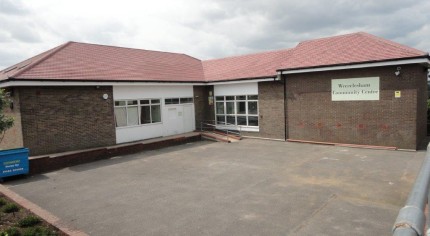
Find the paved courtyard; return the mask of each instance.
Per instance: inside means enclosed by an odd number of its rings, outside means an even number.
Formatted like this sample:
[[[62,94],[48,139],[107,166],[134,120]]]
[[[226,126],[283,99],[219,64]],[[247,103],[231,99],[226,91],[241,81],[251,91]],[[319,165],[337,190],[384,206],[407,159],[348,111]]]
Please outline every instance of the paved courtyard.
[[[425,152],[411,152],[362,149],[247,139],[239,142],[228,144],[205,141],[124,156],[73,167],[6,183],[7,187],[56,215],[69,224],[93,235],[327,235],[390,235],[390,231],[399,210],[404,203],[424,157]]]

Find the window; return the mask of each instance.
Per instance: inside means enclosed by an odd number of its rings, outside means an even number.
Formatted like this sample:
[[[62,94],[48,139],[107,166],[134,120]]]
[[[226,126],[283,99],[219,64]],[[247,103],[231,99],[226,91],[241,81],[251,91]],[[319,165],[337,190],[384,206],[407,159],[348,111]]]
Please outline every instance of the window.
[[[184,98],[166,98],[165,101],[165,105],[180,104],[181,104],[193,103],[193,98],[191,97],[186,97]]]
[[[131,100],[115,101],[115,105],[114,110],[115,115],[116,127],[133,126],[145,124],[156,123],[161,122],[161,106],[160,99],[145,99],[143,100]]]
[[[165,105],[178,104],[179,104],[179,98],[166,98],[165,101]]]
[[[189,103],[193,103],[193,98],[192,97],[189,97],[185,98],[180,98],[180,103],[183,104]]]
[[[115,101],[115,106],[114,110],[116,121],[116,126],[119,127],[137,125],[139,120],[138,113],[138,101],[136,100],[130,100],[126,101]]]
[[[146,100],[140,100],[141,112],[141,124],[143,124],[156,123],[161,122],[161,108],[160,99],[148,99]]]
[[[216,119],[218,124],[236,125],[245,126],[258,126],[258,95],[240,95],[236,96],[215,96],[215,105]]]

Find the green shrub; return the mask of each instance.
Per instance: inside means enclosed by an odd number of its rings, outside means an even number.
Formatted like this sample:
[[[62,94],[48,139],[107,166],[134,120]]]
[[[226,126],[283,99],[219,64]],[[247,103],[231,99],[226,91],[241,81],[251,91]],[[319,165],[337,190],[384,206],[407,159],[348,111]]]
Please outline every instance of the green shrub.
[[[3,230],[0,234],[0,236],[19,236],[21,235],[19,231],[16,227],[10,227],[4,231]]]
[[[28,216],[20,220],[19,219],[18,225],[21,227],[29,227],[39,224],[41,221],[38,217],[31,215],[29,216]]]
[[[56,232],[48,228],[39,226],[35,226],[37,227],[27,228],[25,229],[23,233],[23,236],[56,236],[57,234]]]
[[[0,198],[0,207],[7,204],[7,202],[4,198]]]
[[[8,203],[2,207],[4,208],[2,209],[4,213],[10,213],[17,212],[19,211],[19,207],[16,204],[12,203]]]

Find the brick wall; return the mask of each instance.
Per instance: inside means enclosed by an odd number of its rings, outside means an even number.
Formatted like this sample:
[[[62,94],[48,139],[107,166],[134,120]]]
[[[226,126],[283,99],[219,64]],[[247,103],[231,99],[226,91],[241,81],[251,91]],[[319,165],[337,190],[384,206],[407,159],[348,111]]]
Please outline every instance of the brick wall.
[[[259,132],[243,132],[242,134],[246,136],[251,136],[264,138],[279,139],[285,140],[285,120],[284,97],[284,83],[276,81],[272,81],[270,82],[258,82],[259,108]]]
[[[38,155],[103,146],[113,145],[116,142],[112,95],[112,87],[101,87],[89,86],[87,87],[23,87],[19,88],[20,93],[22,124],[24,146],[30,148],[30,155]],[[106,100],[102,99],[103,94],[108,94],[109,98]]]
[[[208,96],[209,98],[209,93],[212,92],[212,97],[213,95],[213,86],[193,86],[194,100],[195,111],[196,129],[199,130],[201,121],[215,120],[214,109],[214,105],[209,105]]]
[[[392,146],[408,149],[416,149],[423,135],[423,131],[417,132],[418,127],[424,127],[426,122],[425,117],[422,113],[424,111],[422,94],[425,93],[418,88],[426,82],[426,73],[423,67],[419,65],[402,65],[401,76],[397,77],[393,74],[398,66],[378,67],[361,69],[308,73],[287,75],[286,93],[287,105],[288,138],[312,141],[332,142],[371,145]],[[380,77],[380,101],[331,101],[331,79],[370,77]],[[393,93],[397,90],[401,90],[401,98],[395,98]]]
[[[417,80],[418,95],[417,96],[417,146],[418,144],[420,149],[426,149],[428,143],[424,142],[426,141],[427,131],[427,100],[428,92],[427,79],[425,80],[421,79],[423,80]],[[427,72],[424,73],[427,74]],[[422,121],[425,120],[425,122]]]
[[[7,149],[18,148],[23,147],[23,141],[21,121],[20,103],[19,98],[19,90],[13,88],[5,90],[11,94],[11,98],[13,102],[13,109],[7,108],[4,110],[6,116],[11,117],[14,119],[14,124],[12,128],[8,129],[5,133],[4,137],[0,144],[0,149]]]

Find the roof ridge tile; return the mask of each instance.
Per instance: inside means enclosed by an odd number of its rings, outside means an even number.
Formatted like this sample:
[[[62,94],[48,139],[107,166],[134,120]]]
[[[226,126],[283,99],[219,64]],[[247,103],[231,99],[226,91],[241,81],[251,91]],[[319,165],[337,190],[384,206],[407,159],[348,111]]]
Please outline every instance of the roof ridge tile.
[[[22,70],[20,70],[13,74],[8,77],[16,77],[36,66],[47,59],[51,57],[55,54],[63,49],[72,43],[74,43],[70,41],[53,49],[51,49],[52,51],[45,55],[33,62],[32,62]]]
[[[90,45],[104,47],[109,47],[114,48],[131,50],[136,51],[143,51],[161,53],[171,54],[180,55],[184,55],[193,58],[197,60],[201,60],[197,58],[184,53],[176,52],[162,51],[158,50],[154,50],[139,48],[133,48],[124,46],[108,45],[93,43],[81,42],[77,42],[71,41],[68,43],[72,43],[84,45]]]
[[[385,39],[386,38],[379,37],[375,35],[364,32],[359,32],[359,34],[364,36],[370,38],[377,40],[384,43],[390,44],[390,45],[403,50],[406,50],[413,53],[417,53],[426,54],[428,55],[428,52],[423,52],[425,51],[420,50],[404,45],[401,44],[394,41]]]
[[[337,35],[334,35],[330,36],[322,37],[314,39],[310,39],[304,40],[299,42],[297,46],[300,44],[305,43],[319,41],[327,40],[335,38],[339,38],[348,37],[353,35],[357,35],[362,33],[364,32],[354,32],[350,33]]]
[[[252,53],[239,55],[231,56],[220,58],[216,58],[212,59],[202,60],[202,62],[208,62],[227,59],[241,58],[239,57],[253,56],[272,53],[277,53],[289,51],[293,50],[295,48],[287,48],[285,49],[277,49],[266,51]]]

